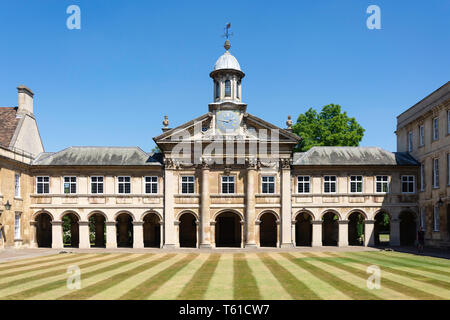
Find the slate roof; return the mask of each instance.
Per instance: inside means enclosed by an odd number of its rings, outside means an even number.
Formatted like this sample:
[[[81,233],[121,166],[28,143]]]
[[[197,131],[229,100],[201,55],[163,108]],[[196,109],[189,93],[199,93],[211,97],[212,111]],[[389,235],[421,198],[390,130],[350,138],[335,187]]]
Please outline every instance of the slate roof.
[[[378,147],[340,147],[316,146],[305,152],[298,152],[293,154],[293,165],[393,165],[416,166],[421,165],[408,152],[390,152]]]
[[[158,153],[152,154],[147,153],[138,147],[70,147],[55,153],[42,153],[34,160],[32,165],[39,166],[43,165],[48,166],[124,166],[161,165],[162,156]]]
[[[17,112],[17,108],[13,107],[0,107],[0,145],[4,147],[9,148],[10,144],[15,132],[20,119],[16,117]]]

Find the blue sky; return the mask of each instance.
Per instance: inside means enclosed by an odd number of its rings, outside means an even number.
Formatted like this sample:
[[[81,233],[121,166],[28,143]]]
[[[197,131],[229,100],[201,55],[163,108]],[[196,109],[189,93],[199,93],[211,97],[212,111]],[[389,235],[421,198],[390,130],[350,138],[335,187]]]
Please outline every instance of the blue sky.
[[[25,1],[1,0],[0,8],[0,106],[17,106],[16,85],[25,84],[35,92],[35,112],[46,151],[56,151],[72,145],[139,146],[149,152],[154,146],[152,138],[161,133],[163,116],[167,114],[172,128],[206,112],[212,99],[212,80],[208,77],[217,58],[224,52],[222,33],[226,22],[232,23],[231,53],[235,55],[246,75],[242,83],[243,99],[248,105],[248,112],[283,127],[289,113],[295,119],[310,107],[318,109],[329,103],[339,104],[366,129],[361,146],[379,146],[394,152],[396,145],[395,131],[396,116],[448,81],[450,73],[450,0],[413,1],[340,1],[336,0],[308,1],[127,1],[110,0],[68,1],[63,0]],[[68,30],[66,26],[66,9],[71,3],[81,7],[81,30]],[[373,3],[381,8],[381,30],[369,30],[366,26],[366,8]]]

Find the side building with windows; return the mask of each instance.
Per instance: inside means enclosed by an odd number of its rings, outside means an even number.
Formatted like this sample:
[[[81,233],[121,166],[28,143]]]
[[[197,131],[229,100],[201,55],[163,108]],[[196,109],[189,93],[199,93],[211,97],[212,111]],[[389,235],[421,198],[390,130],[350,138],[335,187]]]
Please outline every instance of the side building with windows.
[[[419,200],[420,216],[418,220],[425,231],[426,245],[450,247],[450,82],[447,83],[408,109],[397,117],[397,150],[401,152],[408,151],[421,165],[419,179]]]

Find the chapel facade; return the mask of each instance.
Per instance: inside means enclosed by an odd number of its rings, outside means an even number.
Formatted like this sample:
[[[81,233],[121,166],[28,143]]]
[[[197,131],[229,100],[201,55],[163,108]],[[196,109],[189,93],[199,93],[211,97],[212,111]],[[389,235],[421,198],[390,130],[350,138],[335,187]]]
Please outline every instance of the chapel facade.
[[[237,60],[230,52],[230,44],[227,39],[224,53],[217,61],[210,75],[212,82],[212,100],[202,116],[170,129],[167,116],[163,122],[162,134],[153,138],[161,152],[148,153],[137,147],[72,147],[56,152],[45,152],[35,145],[42,145],[36,125],[20,129],[16,117],[26,114],[33,119],[33,92],[24,86],[19,87],[19,106],[15,108],[0,108],[1,127],[9,132],[0,147],[0,218],[3,246],[60,248],[67,247],[200,248],[240,247],[245,248],[274,247],[282,248],[299,246],[400,245],[414,244],[417,227],[421,226],[418,188],[420,164],[407,150],[390,152],[377,147],[314,147],[303,153],[293,151],[302,138],[292,133],[292,121],[288,120],[285,127],[281,128],[249,113],[243,99],[245,76]],[[24,141],[38,141],[18,148],[10,147],[14,135],[30,137]],[[19,135],[14,130],[25,130]]]

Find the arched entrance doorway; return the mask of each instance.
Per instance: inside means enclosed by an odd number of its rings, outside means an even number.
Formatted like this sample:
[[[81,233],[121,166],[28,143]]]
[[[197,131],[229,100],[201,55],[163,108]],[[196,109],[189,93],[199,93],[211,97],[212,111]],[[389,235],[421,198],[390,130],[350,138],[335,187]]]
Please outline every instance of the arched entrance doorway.
[[[179,239],[180,247],[186,247],[195,248],[197,245],[197,230],[196,217],[192,213],[186,212],[180,216],[179,221],[180,221],[179,226]]]
[[[105,247],[106,233],[106,219],[104,215],[100,213],[95,213],[90,216],[89,221],[89,235],[91,247]]]
[[[132,247],[133,241],[133,227],[132,223],[133,219],[132,218],[129,214],[125,213],[121,213],[121,214],[117,216],[116,220],[117,240],[117,246],[120,247]]]
[[[364,221],[365,219],[363,214],[359,212],[354,212],[349,215],[348,220],[349,220],[348,227],[348,241],[349,245],[356,246],[363,246],[364,244],[364,232],[365,228],[364,225]]]
[[[62,218],[63,239],[63,243],[64,247],[78,247],[79,245],[79,226],[78,222],[79,220],[77,216],[73,213],[66,213]]]
[[[332,212],[328,212],[323,215],[322,220],[322,242],[324,246],[337,246],[338,242],[339,232],[338,219],[339,221],[338,215]]]
[[[295,236],[296,246],[311,246],[312,244],[312,216],[306,212],[301,212],[303,213],[299,213],[296,217],[295,228]]]
[[[380,212],[375,215],[374,234],[374,242],[376,246],[388,246],[390,242],[390,219],[389,215],[385,212]]]
[[[159,217],[156,213],[152,212],[151,212],[147,214],[146,214],[143,220],[144,222],[143,226],[144,240],[144,247],[152,247],[159,248],[160,246],[160,222],[161,222]]]
[[[266,212],[261,215],[260,220],[260,247],[276,247],[277,243],[277,219],[274,214],[270,212]]]
[[[416,224],[415,217],[414,213],[413,213],[409,211],[405,211],[400,213],[399,217],[400,221],[400,245],[403,246],[412,246],[415,244],[416,236]]]
[[[238,214],[231,212],[225,212],[218,215],[216,219],[215,230],[215,239],[216,247],[241,247],[241,220]]]
[[[36,239],[38,247],[51,247],[52,245],[52,227],[51,223],[52,219],[50,215],[44,212],[36,216],[35,220],[36,222]]]

